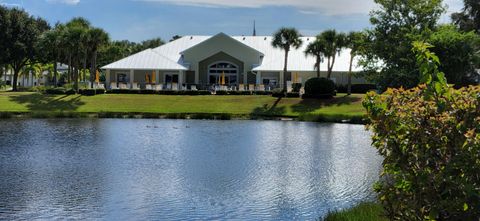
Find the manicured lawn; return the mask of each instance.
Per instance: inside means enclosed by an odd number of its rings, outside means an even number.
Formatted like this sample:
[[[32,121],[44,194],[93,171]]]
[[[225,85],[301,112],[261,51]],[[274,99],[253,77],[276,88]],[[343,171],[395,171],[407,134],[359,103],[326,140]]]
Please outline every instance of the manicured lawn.
[[[370,203],[362,203],[348,210],[343,211],[333,212],[328,215],[323,221],[387,221],[388,219],[382,215],[383,209],[380,204]]]
[[[39,112],[46,112],[105,113],[141,113],[164,114],[228,114],[242,116],[254,116],[299,117],[309,121],[308,116],[340,116],[346,118],[353,117],[362,118],[365,113],[361,104],[364,95],[359,94],[348,96],[340,94],[336,98],[327,100],[303,100],[299,98],[284,98],[280,99],[269,96],[180,96],[154,95],[118,94],[109,94],[93,96],[69,95],[46,95],[38,93],[22,92],[0,92],[0,112],[26,112],[30,113]]]

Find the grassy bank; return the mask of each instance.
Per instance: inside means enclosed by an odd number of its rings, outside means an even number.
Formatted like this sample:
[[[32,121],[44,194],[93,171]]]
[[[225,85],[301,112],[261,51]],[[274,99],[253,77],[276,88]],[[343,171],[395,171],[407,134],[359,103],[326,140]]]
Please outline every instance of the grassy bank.
[[[330,213],[323,221],[387,221],[388,219],[383,216],[383,209],[380,204],[372,203],[362,203],[357,206],[347,210],[343,211],[339,211]]]
[[[38,93],[22,92],[0,92],[0,117],[9,117],[17,115],[36,117],[86,117],[90,116],[103,117],[147,117],[156,118],[160,117],[175,118],[219,118],[223,119],[238,118],[276,118],[280,117],[293,118],[305,121],[339,122],[346,121],[361,122],[365,113],[361,104],[363,96],[359,94],[348,96],[340,94],[333,99],[325,100],[303,100],[299,98],[276,98],[269,96],[177,96],[155,95],[121,94],[109,94],[93,96],[69,95],[47,95]]]

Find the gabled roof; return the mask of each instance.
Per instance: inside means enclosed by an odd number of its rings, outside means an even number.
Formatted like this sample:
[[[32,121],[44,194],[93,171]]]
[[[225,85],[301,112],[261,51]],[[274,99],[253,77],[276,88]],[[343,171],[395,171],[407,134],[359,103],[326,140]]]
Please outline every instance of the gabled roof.
[[[183,60],[182,53],[193,50],[200,45],[205,44],[219,38],[229,38],[233,44],[241,44],[250,50],[254,51],[263,57],[262,62],[252,70],[255,71],[283,71],[284,54],[284,50],[272,47],[272,36],[229,36],[223,33],[220,33],[214,36],[186,36],[153,49],[148,49],[137,54],[128,57],[103,67],[103,69],[147,69],[170,70],[186,70],[188,66]],[[292,49],[289,53],[288,71],[314,71],[315,58],[312,56],[306,56],[304,52],[309,43],[315,40],[315,37],[302,37],[303,43],[301,47],[297,49]],[[349,70],[350,50],[345,48],[337,58],[333,70],[335,72],[346,72]],[[354,59],[353,71],[357,72],[362,70],[357,65],[357,59]],[[326,59],[320,66],[321,71],[327,71]]]
[[[189,51],[192,51],[209,42],[216,41],[220,39],[226,39],[233,44],[237,44],[243,47],[253,51],[263,56],[263,53],[252,47],[248,45],[244,44],[236,39],[222,32],[209,38],[195,45],[180,52],[180,54],[184,54]]]
[[[158,53],[151,49],[147,49],[138,53],[125,58],[105,66],[101,69],[125,69],[148,70],[156,70],[160,69],[165,70],[187,70],[187,68],[177,62],[173,61],[166,57]]]

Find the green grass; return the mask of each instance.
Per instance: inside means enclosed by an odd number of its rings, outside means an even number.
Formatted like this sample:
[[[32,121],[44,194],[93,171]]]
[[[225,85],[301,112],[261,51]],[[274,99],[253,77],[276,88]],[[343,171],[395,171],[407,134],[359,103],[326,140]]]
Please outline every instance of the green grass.
[[[380,204],[372,203],[362,203],[350,209],[344,211],[340,211],[329,213],[325,219],[324,217],[324,221],[388,221],[388,219],[383,216],[383,209]]]
[[[32,114],[37,116],[76,115],[99,113],[107,115],[118,114],[161,115],[169,116],[182,115],[228,115],[234,117],[291,117],[306,121],[325,121],[360,120],[364,117],[365,113],[361,103],[364,96],[359,94],[348,96],[341,94],[333,99],[323,100],[292,98],[276,98],[269,96],[180,96],[154,95],[128,94],[109,94],[93,96],[69,95],[49,95],[27,92],[0,92],[0,112],[4,115],[19,113]]]

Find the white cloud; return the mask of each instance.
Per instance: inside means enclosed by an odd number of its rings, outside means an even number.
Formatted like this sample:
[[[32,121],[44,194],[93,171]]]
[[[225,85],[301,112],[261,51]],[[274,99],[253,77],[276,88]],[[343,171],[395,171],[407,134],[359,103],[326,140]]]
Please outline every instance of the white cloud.
[[[81,0],[46,0],[47,2],[52,3],[61,3],[71,5],[76,5],[81,2],[79,1]]]
[[[297,8],[304,13],[321,12],[330,15],[360,14],[368,14],[375,6],[374,0],[238,0],[234,1],[230,0],[137,0],[137,1],[160,2],[180,5],[184,5],[204,7],[231,7],[254,8],[258,8],[268,6],[288,6]]]

